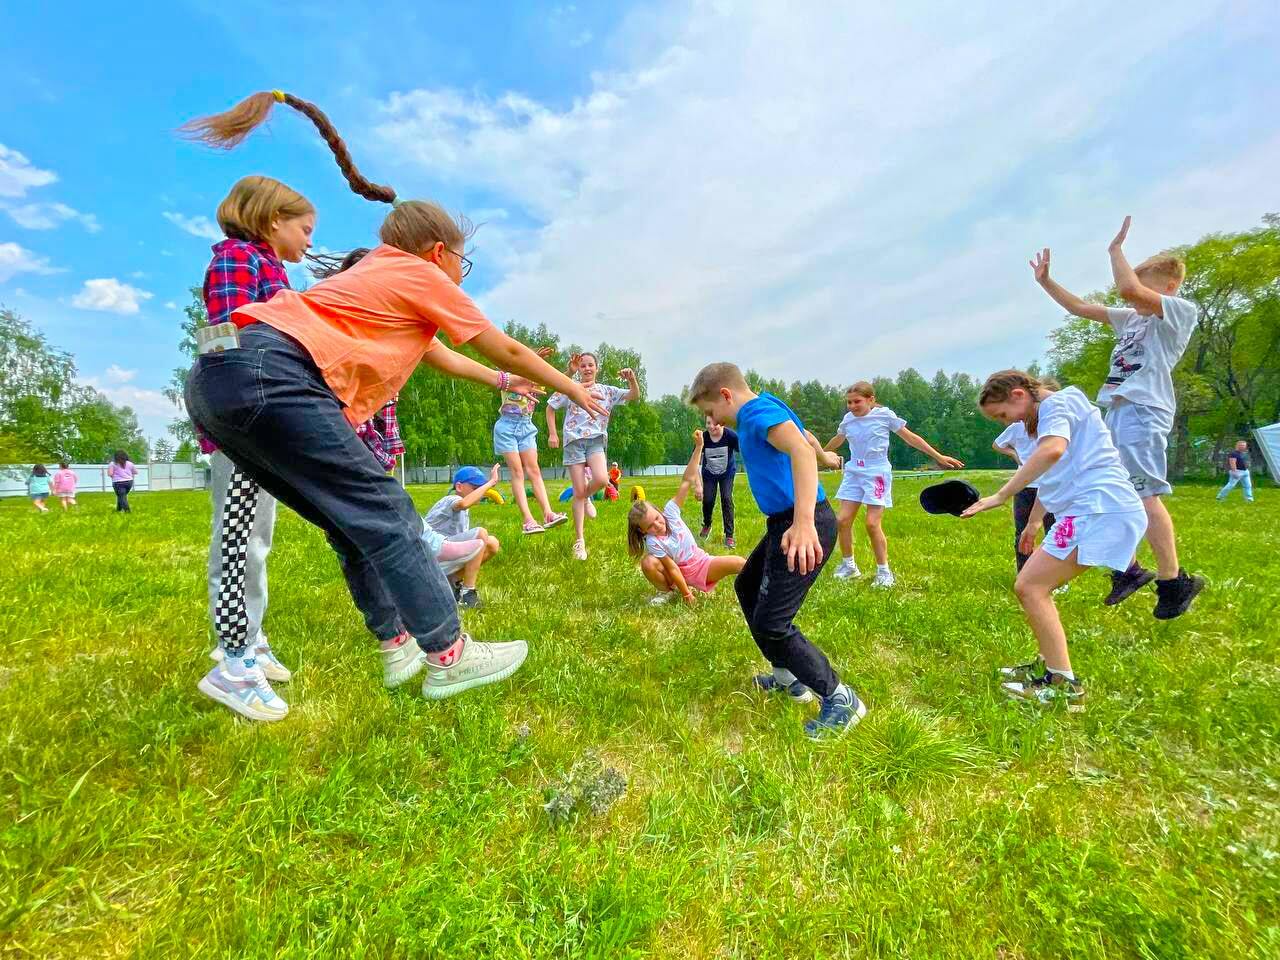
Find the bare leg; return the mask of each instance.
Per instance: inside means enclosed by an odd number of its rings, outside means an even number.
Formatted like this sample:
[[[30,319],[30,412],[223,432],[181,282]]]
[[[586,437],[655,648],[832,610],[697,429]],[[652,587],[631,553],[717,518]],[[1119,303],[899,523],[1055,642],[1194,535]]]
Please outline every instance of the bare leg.
[[[585,464],[573,464],[568,467],[574,494],[572,500],[572,509],[576,540],[584,540],[584,526],[586,493]]]
[[[592,475],[592,479],[589,485],[585,483],[585,470],[584,474],[584,484],[582,498],[582,510],[594,517],[595,513],[594,505],[589,505],[590,498],[607,484],[607,462],[604,452],[594,452],[589,455],[586,466],[590,468]],[[575,511],[577,508],[577,496],[578,486],[575,480]]]
[[[882,528],[882,520],[885,508],[877,505],[868,505],[865,520],[866,529],[875,560],[878,565],[887,565],[887,541]]]
[[[674,588],[667,578],[665,569],[658,558],[646,553],[641,559],[640,563],[641,571],[649,582],[660,592],[669,592]]]
[[[738,575],[746,564],[746,558],[734,555],[713,556],[708,567],[707,580],[709,586],[715,586],[722,578]]]
[[[524,468],[521,455],[515,452],[505,452],[503,455],[510,473],[512,490],[514,499],[521,513],[525,524],[531,524],[533,520],[529,507],[525,490],[524,475]]]
[[[861,502],[839,500],[840,505],[837,517],[839,548],[843,557],[847,559],[851,559],[853,554],[852,533],[852,524],[861,506]]]
[[[1038,548],[1031,556],[1016,580],[1014,590],[1037,641],[1040,654],[1049,670],[1072,671],[1065,633],[1052,596],[1052,591],[1089,569],[1077,563],[1075,551],[1066,561],[1058,559]]]
[[[554,512],[551,506],[537,459],[537,448],[530,448],[520,453],[519,455],[525,474],[529,479],[533,487],[535,498],[542,511],[544,522],[550,520]]]
[[[1148,519],[1146,538],[1156,559],[1158,579],[1165,580],[1176,578],[1180,569],[1176,545],[1176,539],[1172,518],[1160,497],[1152,496],[1142,500]]]

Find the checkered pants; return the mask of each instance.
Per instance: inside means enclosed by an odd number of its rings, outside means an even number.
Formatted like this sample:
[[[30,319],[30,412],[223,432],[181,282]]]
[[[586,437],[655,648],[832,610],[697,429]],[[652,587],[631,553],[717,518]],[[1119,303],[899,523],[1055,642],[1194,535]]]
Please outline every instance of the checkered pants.
[[[242,657],[248,642],[249,618],[245,601],[245,577],[247,549],[256,514],[259,492],[258,484],[236,467],[229,480],[222,515],[220,549],[222,573],[213,610],[213,624],[221,645],[227,655]]]

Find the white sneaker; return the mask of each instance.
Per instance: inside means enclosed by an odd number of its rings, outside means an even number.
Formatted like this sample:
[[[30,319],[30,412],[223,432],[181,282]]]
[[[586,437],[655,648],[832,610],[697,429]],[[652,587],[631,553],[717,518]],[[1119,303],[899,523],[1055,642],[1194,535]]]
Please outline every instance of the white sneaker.
[[[585,501],[585,512],[587,517],[593,519],[597,518],[597,510],[594,503],[590,498]]]
[[[278,659],[270,647],[265,634],[259,632],[259,638],[257,642],[251,649],[257,666],[262,669],[267,679],[273,682],[282,683],[290,681],[292,677],[292,671]],[[224,652],[220,645],[216,645],[210,653],[210,659],[218,663],[222,662],[224,658]]]
[[[437,666],[427,663],[427,674],[422,686],[423,696],[429,699],[443,699],[477,687],[501,681],[512,675],[522,664],[527,657],[528,647],[524,641],[500,643],[486,643],[473,640],[463,633],[463,650],[457,661],[448,667]]]
[[[575,559],[585,561],[588,557],[587,549],[584,540],[579,539],[575,541],[572,547],[572,554]]]
[[[405,633],[401,643],[390,649],[380,650],[384,671],[384,686],[390,690],[400,686],[416,677],[426,665],[426,655],[413,637]]]
[[[669,592],[660,593],[656,595],[649,601],[650,605],[655,606],[665,605],[673,599],[675,595],[674,592],[668,591]]]
[[[852,557],[843,559],[837,568],[834,575],[836,579],[846,579],[857,578],[861,576],[861,572]]]
[[[1060,586],[1052,591],[1052,595],[1061,595],[1066,594],[1069,590],[1069,583],[1065,583]]]
[[[288,713],[288,704],[273,691],[263,669],[257,666],[247,667],[241,677],[233,676],[221,662],[212,668],[198,683],[198,689],[207,696],[250,720],[273,721],[283,719]],[[253,663],[252,658],[246,658],[246,663]]]
[[[871,585],[877,588],[887,588],[892,587],[896,584],[896,580],[891,571],[877,571]]]

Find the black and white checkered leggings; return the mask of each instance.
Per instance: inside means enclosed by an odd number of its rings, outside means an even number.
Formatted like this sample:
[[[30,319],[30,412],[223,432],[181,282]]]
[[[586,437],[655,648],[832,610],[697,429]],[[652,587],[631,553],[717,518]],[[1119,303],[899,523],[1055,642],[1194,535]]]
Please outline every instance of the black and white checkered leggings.
[[[220,549],[222,570],[213,612],[214,627],[225,654],[234,657],[243,657],[248,641],[249,618],[245,601],[246,560],[248,543],[255,519],[259,493],[259,485],[237,467],[231,473],[221,516]]]

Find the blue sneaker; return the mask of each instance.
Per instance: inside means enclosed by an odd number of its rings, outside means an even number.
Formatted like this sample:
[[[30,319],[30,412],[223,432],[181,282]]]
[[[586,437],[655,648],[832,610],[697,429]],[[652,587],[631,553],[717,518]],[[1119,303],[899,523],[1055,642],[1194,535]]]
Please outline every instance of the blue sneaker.
[[[799,680],[795,680],[788,684],[781,681],[771,673],[756,675],[753,679],[753,684],[756,689],[768,693],[778,693],[785,692],[794,703],[808,703],[814,699],[814,693]]]
[[[217,664],[199,682],[198,689],[207,696],[251,720],[271,721],[283,719],[288,713],[288,704],[274,692],[262,668],[257,666],[253,658],[245,658],[243,675],[236,676],[231,673],[225,662]]]
[[[819,716],[805,723],[805,734],[812,739],[840,736],[857,723],[867,714],[867,707],[846,684],[841,684],[831,696],[822,699]]]

